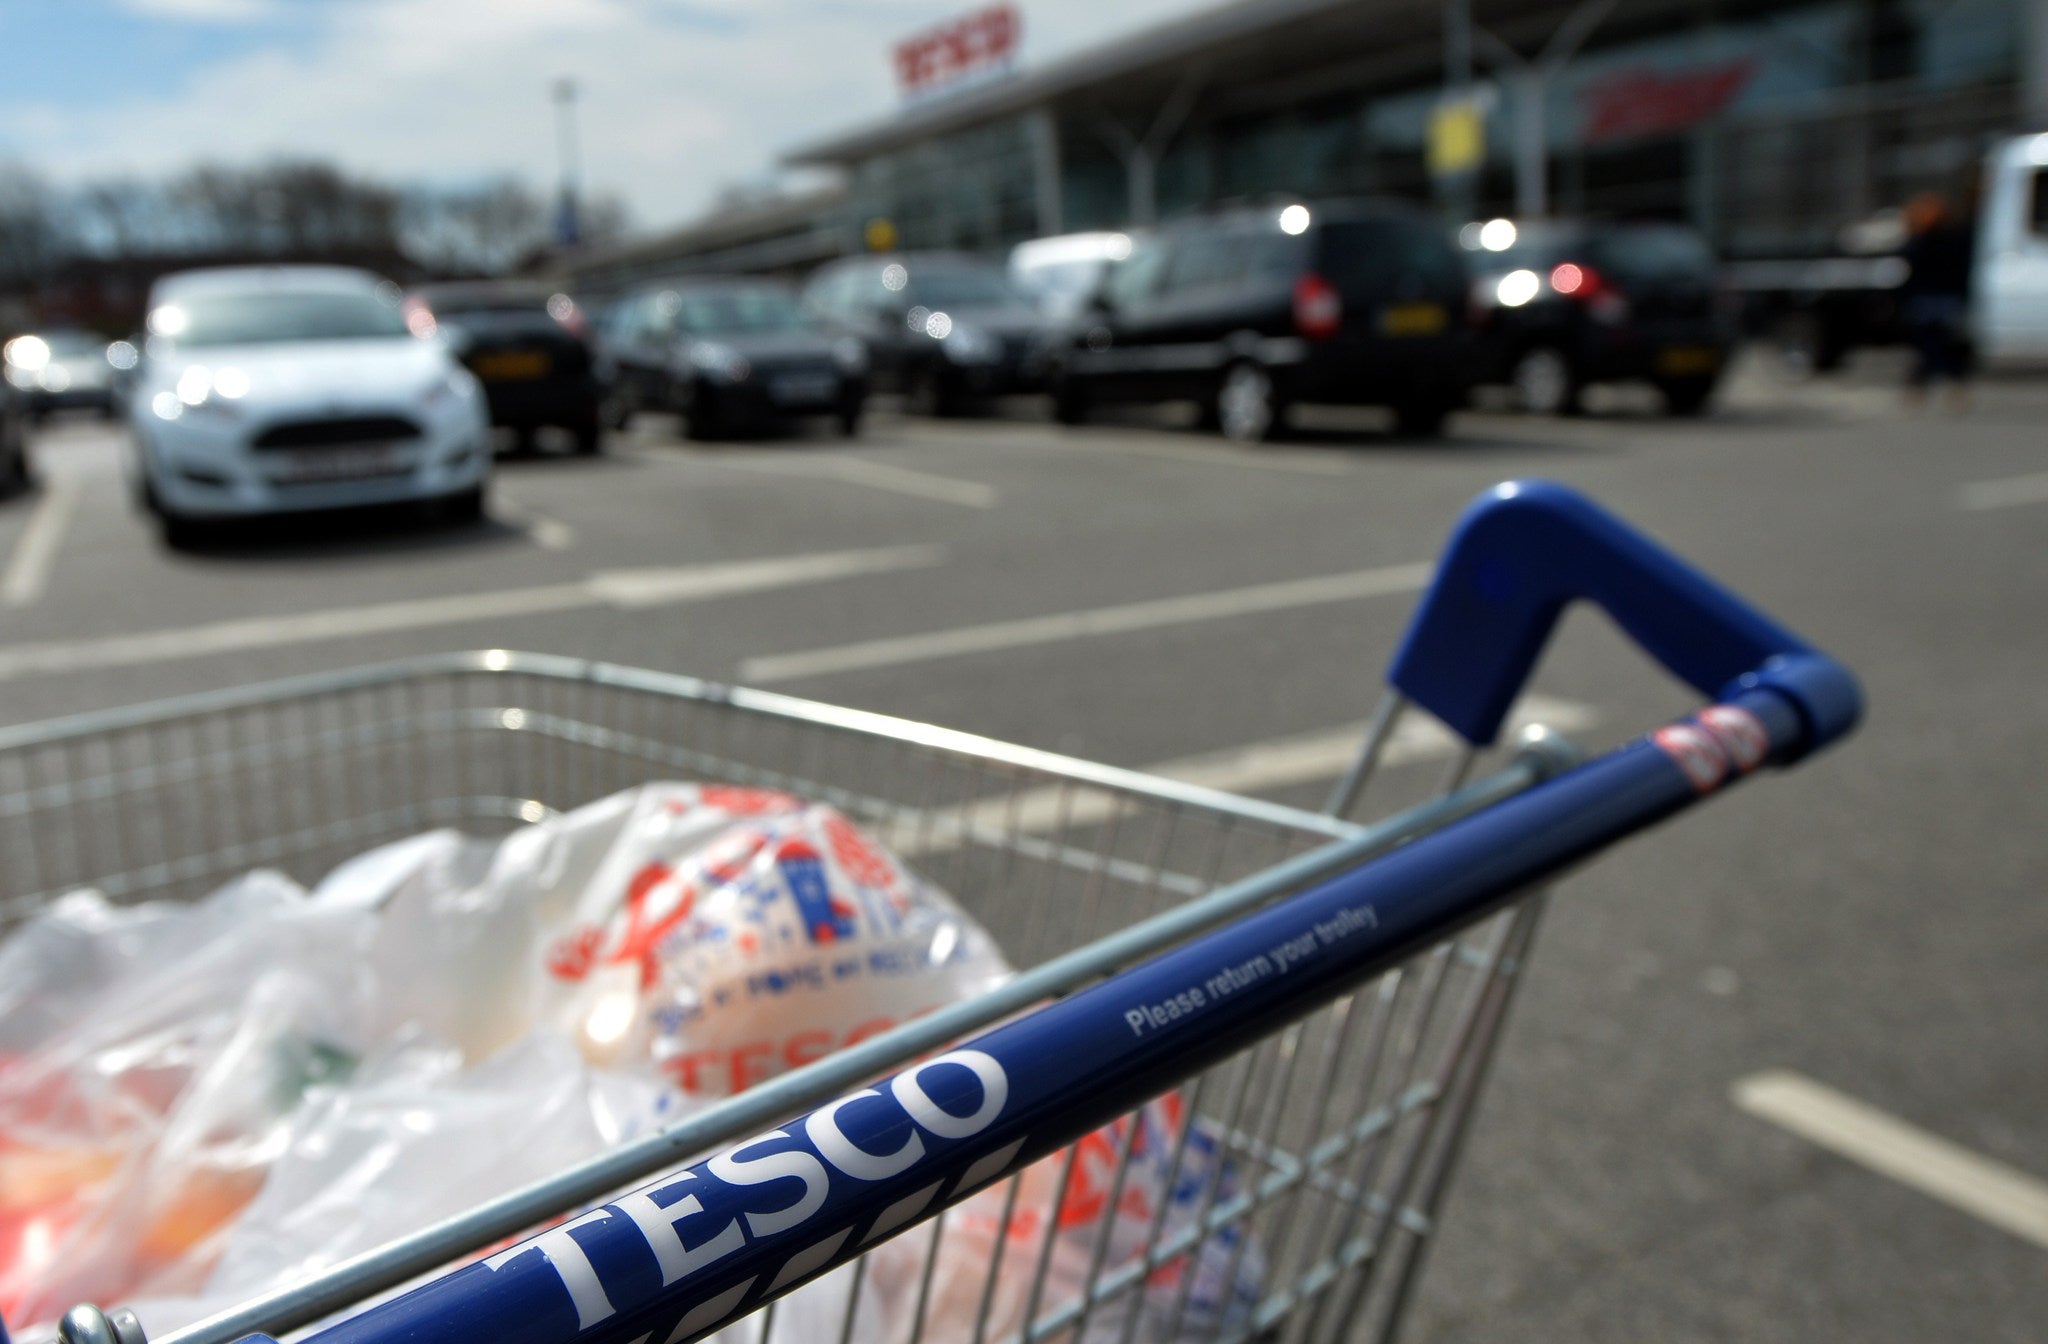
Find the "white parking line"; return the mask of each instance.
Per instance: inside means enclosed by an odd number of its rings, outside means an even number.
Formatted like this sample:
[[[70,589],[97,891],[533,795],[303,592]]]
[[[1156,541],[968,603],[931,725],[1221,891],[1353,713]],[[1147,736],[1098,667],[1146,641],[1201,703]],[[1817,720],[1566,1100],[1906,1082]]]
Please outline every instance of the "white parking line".
[[[447,596],[219,622],[159,631],[82,640],[0,645],[0,679],[152,662],[605,605],[636,607],[707,600],[724,596],[936,565],[945,558],[942,548],[922,545],[792,556],[699,566],[598,572],[581,581],[494,592]]]
[[[1434,567],[1427,563],[1414,563],[1021,619],[747,659],[738,668],[741,682],[759,684],[971,654],[1416,591],[1427,585]]]
[[[1130,436],[1113,438],[1090,434],[1072,438],[1050,437],[1043,441],[1046,446],[1098,454],[1109,452],[1225,467],[1276,471],[1323,476],[1342,476],[1352,473],[1346,462],[1324,455],[1264,447],[1255,448],[1207,447],[1161,442],[1147,442]],[[1147,432],[1141,429],[1130,432],[1135,435]]]
[[[1256,794],[1335,779],[1349,768],[1363,744],[1367,725],[1362,721],[1144,766],[1143,772],[1188,784],[1240,794]],[[954,848],[976,834],[1020,832],[1038,834],[1108,822],[1128,805],[1124,796],[1085,786],[1043,786],[1017,794],[900,819],[893,843],[905,853],[925,854]],[[1382,748],[1379,765],[1385,768],[1451,756],[1461,745],[1451,732],[1426,714],[1408,714]],[[1509,717],[1508,732],[1538,722],[1563,732],[1582,731],[1598,719],[1589,705],[1532,694],[1519,701]]]
[[[57,476],[50,479],[18,538],[0,583],[0,605],[19,608],[34,604],[43,594],[78,491],[71,477]]]
[[[2039,1246],[2048,1249],[2048,1183],[1920,1129],[1797,1073],[1773,1070],[1746,1077],[1733,1086],[1737,1106],[1818,1145]]]
[[[836,454],[771,460],[706,457],[701,459],[721,466],[773,475],[831,480],[977,509],[992,509],[998,502],[997,492],[989,485]]]
[[[533,510],[499,490],[494,498],[493,511],[505,522],[523,531],[534,544],[544,549],[559,551],[570,549],[575,543],[575,531],[567,524]]]
[[[1966,484],[1958,490],[1957,507],[1966,511],[1977,511],[2032,504],[2048,503],[2048,473],[2036,473],[2014,477],[1987,480]]]

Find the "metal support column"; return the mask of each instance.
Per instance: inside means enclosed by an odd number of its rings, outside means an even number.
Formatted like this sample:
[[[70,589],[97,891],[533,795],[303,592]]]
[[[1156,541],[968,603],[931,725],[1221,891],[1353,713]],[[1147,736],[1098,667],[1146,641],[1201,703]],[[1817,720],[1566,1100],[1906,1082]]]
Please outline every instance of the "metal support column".
[[[1026,124],[1031,150],[1034,176],[1036,227],[1039,236],[1050,236],[1064,232],[1062,166],[1058,121],[1050,109],[1040,108],[1027,115]]]

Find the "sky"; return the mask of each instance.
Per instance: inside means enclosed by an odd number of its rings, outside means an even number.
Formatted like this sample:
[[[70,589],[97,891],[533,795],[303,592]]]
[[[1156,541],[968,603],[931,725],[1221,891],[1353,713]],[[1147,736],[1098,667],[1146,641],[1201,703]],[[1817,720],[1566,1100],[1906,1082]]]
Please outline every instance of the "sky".
[[[888,52],[896,41],[974,7],[981,0],[0,0],[0,154],[61,185],[112,173],[156,177],[202,162],[247,163],[283,155],[320,157],[391,180],[461,183],[507,173],[548,188],[559,175],[550,90],[558,78],[576,80],[585,189],[623,197],[638,228],[658,228],[700,214],[726,186],[761,184],[781,150],[890,113],[898,104]],[[1015,0],[1023,21],[1022,64],[1028,67],[1179,14],[1207,9],[1213,0]]]

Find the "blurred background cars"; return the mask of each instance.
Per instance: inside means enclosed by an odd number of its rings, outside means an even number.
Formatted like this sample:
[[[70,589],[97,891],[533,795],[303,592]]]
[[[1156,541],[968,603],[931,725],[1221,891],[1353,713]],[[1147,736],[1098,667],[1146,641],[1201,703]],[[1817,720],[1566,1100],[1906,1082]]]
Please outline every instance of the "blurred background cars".
[[[406,322],[416,335],[438,334],[482,386],[493,426],[511,429],[518,452],[533,452],[541,430],[552,427],[566,431],[576,452],[588,455],[601,451],[603,387],[598,377],[589,325],[570,297],[548,286],[516,281],[435,284],[412,291],[405,303]]]
[[[1099,403],[1195,401],[1208,422],[1236,441],[1260,441],[1285,432],[1289,408],[1300,403],[1389,406],[1403,435],[1434,435],[1465,395],[1470,350],[1464,275],[1457,253],[1428,212],[1392,202],[1297,203],[1227,209],[1162,227],[1115,264],[1054,357],[1053,394],[1059,420],[1082,422]]]
[[[907,408],[920,415],[956,415],[994,397],[1038,390],[1047,319],[1000,267],[965,253],[905,252],[848,258],[820,267],[803,290],[803,304],[842,332],[864,343],[875,389],[904,393]]]
[[[1110,265],[1129,257],[1132,247],[1131,237],[1124,232],[1096,231],[1033,239],[1017,244],[1008,255],[1008,271],[1013,284],[1055,318],[1064,319],[1079,313],[1097,290]]]
[[[1661,391],[1670,414],[1695,415],[1707,407],[1737,337],[1735,315],[1720,286],[1718,262],[1702,237],[1678,224],[1493,220],[1465,225],[1458,238],[1470,262],[1480,338],[1480,381],[1508,385],[1521,408],[1540,414],[1574,414],[1587,387],[1598,382],[1647,381]]]
[[[59,409],[90,409],[106,417],[113,415],[112,384],[115,370],[109,361],[107,342],[87,331],[55,328],[22,334],[7,342],[0,354],[6,379],[22,396],[30,417],[39,419]]]
[[[868,354],[860,340],[832,331],[801,306],[789,290],[768,280],[694,279],[635,291],[607,311],[603,331],[604,373],[610,385],[609,422],[622,428],[640,411],[676,412],[689,438],[704,439],[758,430],[802,416],[829,416],[843,436],[858,433],[867,390]]]
[[[142,501],[158,516],[168,543],[184,545],[207,520],[362,505],[431,500],[454,518],[480,515],[491,457],[483,389],[440,341],[419,338],[408,328],[395,287],[365,271],[342,267],[285,265],[197,270],[166,276],[151,292],[148,347],[132,395],[129,413]]]

